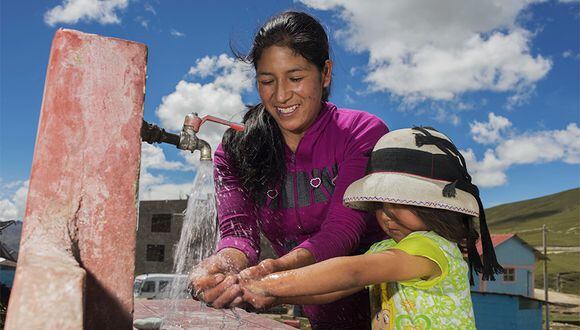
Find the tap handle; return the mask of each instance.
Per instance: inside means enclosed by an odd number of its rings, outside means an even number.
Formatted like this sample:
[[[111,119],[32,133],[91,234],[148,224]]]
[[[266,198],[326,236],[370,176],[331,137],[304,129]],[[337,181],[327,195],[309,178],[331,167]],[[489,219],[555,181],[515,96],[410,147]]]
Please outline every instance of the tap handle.
[[[201,120],[198,127],[196,127],[197,131],[199,131],[199,127],[206,121],[210,121],[222,124],[228,126],[233,129],[239,132],[245,131],[244,130],[244,125],[242,124],[229,121],[209,115],[205,115]]]

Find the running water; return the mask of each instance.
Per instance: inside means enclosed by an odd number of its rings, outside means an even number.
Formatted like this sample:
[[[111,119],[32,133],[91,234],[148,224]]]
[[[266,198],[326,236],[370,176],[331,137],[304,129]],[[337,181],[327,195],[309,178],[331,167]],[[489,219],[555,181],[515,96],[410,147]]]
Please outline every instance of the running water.
[[[162,329],[183,329],[180,324],[172,324],[171,320],[179,317],[179,315],[185,313],[185,307],[180,308],[180,303],[185,299],[191,299],[188,290],[188,275],[196,264],[213,253],[217,244],[218,236],[216,218],[216,211],[212,161],[201,161],[193,185],[193,190],[189,197],[181,231],[180,239],[175,249],[173,274],[179,275],[172,282],[169,293],[168,309],[163,322]]]
[[[217,234],[216,211],[212,162],[208,161],[201,161],[196,177],[194,181],[192,194],[189,196],[187,208],[184,218],[180,239],[174,254],[174,268],[173,270],[175,274],[187,274],[191,271],[192,267],[213,253],[217,243]]]

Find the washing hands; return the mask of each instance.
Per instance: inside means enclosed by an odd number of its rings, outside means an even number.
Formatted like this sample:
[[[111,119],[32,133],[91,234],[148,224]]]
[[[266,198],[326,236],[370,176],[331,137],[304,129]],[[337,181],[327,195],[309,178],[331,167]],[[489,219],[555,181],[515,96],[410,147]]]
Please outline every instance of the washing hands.
[[[241,288],[243,301],[251,305],[255,308],[261,310],[271,307],[279,303],[277,298],[270,295],[267,289],[267,282],[264,280],[274,275],[270,275],[276,271],[276,265],[274,260],[270,259],[266,259],[255,266],[246,269],[239,273],[239,281]]]
[[[235,254],[224,251],[224,253],[217,254],[203,261],[190,273],[190,289],[193,299],[203,301],[209,306],[216,308],[225,308],[244,307],[244,305],[250,305],[257,309],[264,309],[273,306],[277,300],[271,298],[266,298],[262,291],[257,288],[261,279],[266,276],[274,272],[278,271],[278,266],[275,260],[269,259],[263,261],[258,265],[243,269],[243,262],[236,262]],[[246,291],[242,290],[246,285]]]

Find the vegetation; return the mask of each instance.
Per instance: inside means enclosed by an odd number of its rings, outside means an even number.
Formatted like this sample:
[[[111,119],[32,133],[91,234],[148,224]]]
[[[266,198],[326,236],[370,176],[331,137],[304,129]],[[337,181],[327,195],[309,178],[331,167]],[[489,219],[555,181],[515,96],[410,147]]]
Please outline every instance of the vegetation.
[[[565,293],[580,294],[580,188],[576,188],[551,195],[529,200],[506,204],[487,209],[486,213],[488,220],[488,224],[492,233],[514,233],[531,245],[541,250],[542,242],[542,227],[545,223],[548,230],[548,247],[579,247],[575,252],[555,253],[548,253],[548,276],[550,289],[556,290],[558,273],[560,273],[560,290]],[[536,280],[535,287],[543,288],[543,263],[539,261],[536,265]]]

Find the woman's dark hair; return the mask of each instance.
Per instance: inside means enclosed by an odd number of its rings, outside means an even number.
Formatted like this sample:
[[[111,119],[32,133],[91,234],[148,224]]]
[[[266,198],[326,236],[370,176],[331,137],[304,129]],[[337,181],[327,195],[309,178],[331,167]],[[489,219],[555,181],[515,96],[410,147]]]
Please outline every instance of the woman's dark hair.
[[[408,205],[401,205],[420,218],[427,228],[427,229],[452,242],[456,243],[463,254],[467,254],[471,272],[472,265],[476,262],[474,258],[480,258],[475,245],[480,236],[474,226],[472,216],[452,211],[441,209],[437,209]],[[397,220],[396,216],[383,207],[383,211],[392,219]],[[473,277],[470,275],[470,282],[473,283]]]
[[[284,146],[284,141],[281,131],[274,119],[266,110],[262,103],[249,107],[243,119],[246,128],[242,134],[229,129],[224,135],[222,143],[226,155],[235,165],[240,182],[254,200],[259,200],[267,190],[273,187],[282,181],[286,174]],[[287,11],[271,18],[262,26],[255,36],[252,48],[248,55],[243,55],[232,49],[237,59],[252,64],[256,68],[264,50],[271,46],[287,47],[303,57],[313,64],[322,72],[326,62],[329,58],[329,45],[327,35],[322,25],[314,18],[308,14],[300,12]],[[323,90],[322,101],[328,101],[330,87]]]

